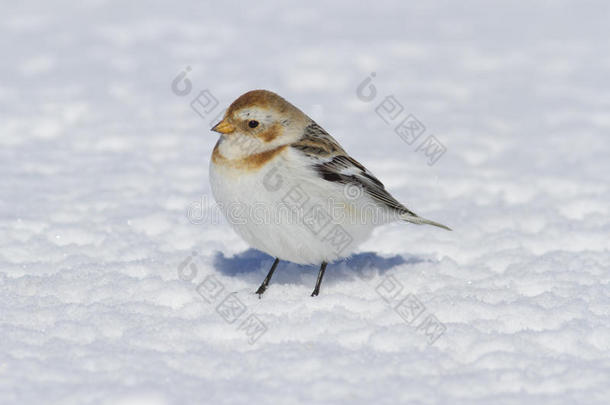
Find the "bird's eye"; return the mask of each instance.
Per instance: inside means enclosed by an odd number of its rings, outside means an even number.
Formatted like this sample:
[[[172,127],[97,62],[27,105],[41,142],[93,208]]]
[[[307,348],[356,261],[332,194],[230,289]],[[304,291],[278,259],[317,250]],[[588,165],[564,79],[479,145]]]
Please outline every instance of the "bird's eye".
[[[251,128],[254,128],[258,126],[259,124],[259,122],[255,120],[251,120],[248,122],[248,126]]]

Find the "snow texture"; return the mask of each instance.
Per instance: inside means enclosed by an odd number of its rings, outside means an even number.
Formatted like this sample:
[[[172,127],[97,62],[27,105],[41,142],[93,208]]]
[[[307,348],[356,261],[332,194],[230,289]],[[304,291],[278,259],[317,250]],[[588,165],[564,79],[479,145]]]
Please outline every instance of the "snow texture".
[[[610,50],[607,2],[408,2],[379,0],[364,7],[352,2],[131,2],[94,0],[74,2],[3,2],[0,26],[0,404],[406,403],[605,404],[610,396]],[[208,162],[218,135],[208,131],[217,115],[238,95],[256,87],[276,91],[312,116],[376,175],[397,198],[419,214],[453,227],[454,232],[402,223],[380,227],[351,259],[329,265],[320,297],[310,298],[318,269],[281,263],[263,300],[253,294],[273,260],[242,243],[213,205],[208,182]],[[411,113],[408,129],[396,134],[395,127]]]

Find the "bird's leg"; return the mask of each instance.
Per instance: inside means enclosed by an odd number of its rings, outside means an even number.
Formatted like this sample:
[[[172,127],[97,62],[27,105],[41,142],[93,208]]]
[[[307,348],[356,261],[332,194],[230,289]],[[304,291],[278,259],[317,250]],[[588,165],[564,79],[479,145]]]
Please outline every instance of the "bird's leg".
[[[256,292],[259,296],[259,300],[262,296],[262,295],[266,290],[273,274],[279,262],[279,258],[276,258],[272,266],[264,280]]]
[[[319,293],[321,283],[327,264],[327,262],[322,262],[317,278],[316,284],[314,289],[311,295],[313,297],[317,296]]]

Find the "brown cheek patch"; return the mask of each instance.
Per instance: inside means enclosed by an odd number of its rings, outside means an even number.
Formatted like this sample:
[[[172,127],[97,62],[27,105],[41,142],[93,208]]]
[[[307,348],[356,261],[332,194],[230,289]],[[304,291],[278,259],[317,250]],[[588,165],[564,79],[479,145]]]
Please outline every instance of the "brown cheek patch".
[[[216,146],[212,155],[212,160],[214,164],[231,168],[245,170],[258,170],[268,162],[281,153],[284,149],[288,147],[287,144],[264,152],[251,155],[241,159],[230,160],[221,155]]]
[[[281,125],[276,123],[277,124],[272,125],[269,129],[256,135],[257,137],[267,143],[272,141],[276,138],[281,135],[282,131],[282,129]]]

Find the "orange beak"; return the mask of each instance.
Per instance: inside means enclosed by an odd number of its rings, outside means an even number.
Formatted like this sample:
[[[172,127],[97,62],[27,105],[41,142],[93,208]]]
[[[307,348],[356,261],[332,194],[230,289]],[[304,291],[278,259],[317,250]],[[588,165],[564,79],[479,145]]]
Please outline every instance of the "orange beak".
[[[231,124],[225,119],[223,119],[211,129],[214,131],[223,134],[229,134],[235,131],[235,126]]]

